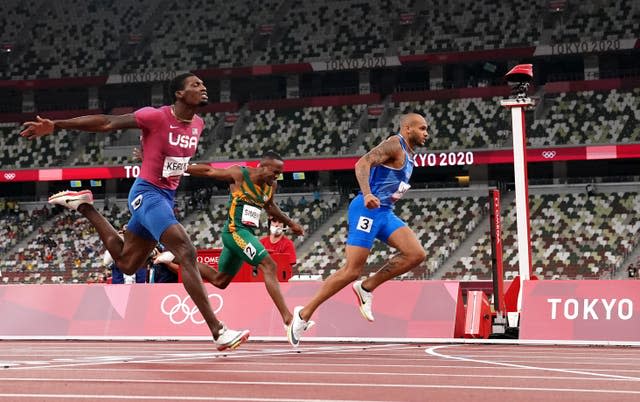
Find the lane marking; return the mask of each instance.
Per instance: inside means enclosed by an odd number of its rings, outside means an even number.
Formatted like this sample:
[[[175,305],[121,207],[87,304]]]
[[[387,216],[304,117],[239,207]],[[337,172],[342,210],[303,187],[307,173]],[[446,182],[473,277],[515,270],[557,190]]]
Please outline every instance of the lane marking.
[[[13,398],[27,398],[52,399],[56,398],[65,400],[72,399],[105,399],[128,400],[157,400],[166,401],[170,400],[181,401],[237,401],[260,402],[326,402],[328,399],[302,399],[298,398],[294,399],[276,398],[237,397],[232,396],[226,397],[209,397],[187,396],[168,396],[146,395],[105,395],[99,394],[95,395],[91,394],[0,394],[0,397]],[[330,399],[334,402],[376,402],[378,401],[360,400],[342,400]]]
[[[257,358],[268,356],[276,356],[304,354],[309,355],[331,353],[348,353],[357,352],[371,348],[379,349],[406,348],[406,345],[398,344],[388,344],[390,345],[352,346],[348,345],[332,346],[328,346],[316,348],[284,349],[268,349],[252,351],[212,352],[201,352],[189,354],[180,353],[176,356],[163,354],[157,357],[141,356],[108,356],[78,357],[75,361],[67,363],[56,364],[49,362],[38,362],[39,365],[22,362],[26,366],[4,367],[8,370],[25,370],[58,368],[132,363],[136,364],[174,362],[181,363],[191,362],[195,360],[225,358],[223,359]],[[411,348],[417,348],[413,345]]]
[[[441,377],[448,378],[454,377],[465,378],[484,378],[495,379],[497,375],[439,373],[422,373],[388,372],[346,371],[311,371],[289,370],[271,370],[267,372],[263,370],[221,370],[194,371],[192,372],[205,373],[261,374],[267,374],[297,376],[307,376],[311,374],[319,376],[323,375],[330,376],[336,375],[347,376],[374,376],[407,378],[414,377],[437,378]],[[169,378],[165,379],[103,378],[88,378],[84,374],[83,377],[0,377],[0,380],[18,382],[57,382],[80,383],[108,383],[112,382],[123,383],[158,383],[181,384],[217,384],[217,381],[209,380],[177,380]],[[563,376],[508,375],[501,375],[500,379],[518,379],[527,380],[531,379],[553,381],[567,380],[578,381],[627,381],[626,379],[614,378]],[[129,370],[125,369],[117,372],[151,372],[152,370],[140,369]],[[154,372],[163,371],[168,372],[187,373],[183,370],[153,370]],[[86,370],[82,369],[82,373],[86,374]],[[99,372],[104,373],[104,369]]]
[[[525,369],[558,372],[569,374],[574,374],[594,376],[616,379],[620,379],[634,381],[640,381],[640,377],[633,377],[609,374],[597,373],[579,370],[575,370],[556,368],[549,368],[517,364],[487,360],[474,359],[460,356],[445,355],[437,352],[440,349],[449,348],[455,345],[446,345],[442,346],[436,346],[426,349],[425,352],[429,355],[442,358],[475,363],[480,363]]]

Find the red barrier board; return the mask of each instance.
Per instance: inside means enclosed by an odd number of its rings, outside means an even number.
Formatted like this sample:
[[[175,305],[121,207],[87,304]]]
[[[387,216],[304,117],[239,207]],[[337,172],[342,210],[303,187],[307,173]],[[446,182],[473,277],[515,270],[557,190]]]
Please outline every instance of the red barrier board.
[[[181,284],[83,285],[8,285],[0,286],[0,338],[13,336],[64,337],[102,337],[113,338],[134,336],[147,337],[206,337],[210,334],[200,314]],[[457,320],[462,304],[459,282],[449,281],[391,281],[376,289],[374,301],[375,322],[370,323],[361,317],[352,290],[348,287],[338,293],[319,308],[313,318],[317,324],[305,335],[308,337],[411,338],[451,338],[464,325],[463,318]],[[227,289],[221,290],[205,285],[212,307],[216,313],[230,328],[249,328],[253,336],[285,336],[282,320],[262,283],[232,283]],[[322,282],[292,282],[279,284],[289,308],[308,302]]]
[[[523,303],[520,321],[520,339],[539,340],[559,340],[640,341],[640,281],[622,280],[615,281],[595,280],[583,280],[551,281],[539,280],[537,281],[525,281],[523,292]]]
[[[277,268],[276,275],[279,282],[286,282],[293,276],[288,254],[274,253],[270,253],[271,258],[276,262]],[[244,262],[232,282],[264,282],[264,277],[262,271],[258,270],[257,275],[253,275],[254,270],[252,266]],[[197,249],[197,261],[206,264],[217,270],[218,268],[218,260],[222,250],[217,248],[215,249]],[[178,272],[179,282],[182,282],[180,272]]]

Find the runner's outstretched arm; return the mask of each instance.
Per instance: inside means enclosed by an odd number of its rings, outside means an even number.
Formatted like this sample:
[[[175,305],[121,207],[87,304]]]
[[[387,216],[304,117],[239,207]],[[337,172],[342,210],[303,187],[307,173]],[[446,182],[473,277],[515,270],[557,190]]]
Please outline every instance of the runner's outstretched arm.
[[[44,119],[39,116],[36,117],[36,121],[29,121],[24,123],[25,129],[19,134],[28,139],[34,139],[52,134],[56,128],[68,129],[92,132],[106,132],[115,131],[120,129],[135,128],[139,127],[134,114],[114,115],[108,115],[98,114],[96,115],[87,115],[69,119],[57,120]]]
[[[242,173],[239,166],[232,166],[225,169],[215,168],[206,164],[194,164],[189,166],[186,172],[191,175],[197,177],[203,177],[226,182],[234,182],[242,180]]]
[[[264,206],[265,211],[271,216],[273,216],[286,225],[297,235],[304,235],[304,231],[303,227],[294,221],[290,218],[283,212],[280,209],[273,201],[272,197]]]

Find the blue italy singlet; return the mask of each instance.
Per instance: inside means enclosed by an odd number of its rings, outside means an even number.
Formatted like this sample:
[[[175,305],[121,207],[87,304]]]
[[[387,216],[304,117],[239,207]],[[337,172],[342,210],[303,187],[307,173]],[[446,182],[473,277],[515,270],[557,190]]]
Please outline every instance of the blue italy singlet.
[[[376,238],[385,242],[394,231],[407,224],[393,213],[393,204],[403,196],[410,187],[408,183],[414,167],[413,160],[407,149],[407,144],[402,136],[398,135],[405,157],[405,162],[403,167],[397,169],[383,165],[379,165],[371,168],[369,183],[373,195],[380,198],[381,208],[369,209],[365,207],[363,194],[359,193],[350,204],[348,212],[348,222],[349,228],[347,244],[371,249]]]

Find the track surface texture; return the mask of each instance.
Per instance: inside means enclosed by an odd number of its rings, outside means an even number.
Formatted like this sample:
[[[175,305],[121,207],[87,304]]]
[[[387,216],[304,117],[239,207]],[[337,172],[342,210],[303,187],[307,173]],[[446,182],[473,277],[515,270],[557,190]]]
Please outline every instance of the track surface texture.
[[[284,342],[250,342],[231,352],[217,352],[210,343],[183,341],[175,342],[37,341],[0,341],[0,401],[7,401],[321,401],[430,401],[453,400],[574,401],[640,401],[640,348],[614,347],[491,345],[456,345],[349,343],[306,343],[294,350]]]

